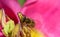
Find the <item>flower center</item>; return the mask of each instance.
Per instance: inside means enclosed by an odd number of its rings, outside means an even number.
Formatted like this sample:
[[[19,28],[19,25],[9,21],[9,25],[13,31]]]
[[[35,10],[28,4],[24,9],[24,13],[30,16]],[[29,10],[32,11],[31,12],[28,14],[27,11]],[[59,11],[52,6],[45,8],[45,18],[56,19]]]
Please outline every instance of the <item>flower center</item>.
[[[41,36],[39,36],[40,34],[34,29],[35,23],[34,20],[31,19],[31,18],[26,17],[25,15],[22,14],[22,13],[18,13],[18,16],[20,20],[20,23],[18,23],[16,24],[14,23],[14,20],[10,19],[10,17],[7,16],[8,16],[3,14],[3,11],[2,12],[0,12],[0,14],[1,16],[0,16],[0,19],[3,19],[3,20],[0,21],[4,21],[2,23],[3,28],[2,31],[4,35],[7,37],[37,37],[38,36],[38,37],[41,37]],[[4,18],[7,18],[9,20],[6,22],[6,19],[4,19]],[[4,16],[4,18],[2,18]],[[1,22],[0,23],[1,23]]]

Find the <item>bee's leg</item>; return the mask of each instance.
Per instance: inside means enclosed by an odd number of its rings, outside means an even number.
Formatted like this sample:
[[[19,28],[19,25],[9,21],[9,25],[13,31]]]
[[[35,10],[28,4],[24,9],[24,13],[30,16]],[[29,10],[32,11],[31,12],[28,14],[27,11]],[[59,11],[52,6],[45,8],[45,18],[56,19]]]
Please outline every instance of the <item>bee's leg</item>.
[[[21,37],[26,37],[26,35],[24,31],[22,30],[20,33]]]
[[[26,37],[31,37],[31,36],[30,32],[27,32],[26,35]]]

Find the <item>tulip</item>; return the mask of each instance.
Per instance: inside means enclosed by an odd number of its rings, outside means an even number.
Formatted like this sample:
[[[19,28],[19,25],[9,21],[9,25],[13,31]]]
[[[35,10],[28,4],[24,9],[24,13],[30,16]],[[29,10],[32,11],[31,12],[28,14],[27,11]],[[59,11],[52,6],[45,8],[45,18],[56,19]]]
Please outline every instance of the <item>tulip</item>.
[[[27,0],[23,6],[22,9],[19,4],[16,0],[0,0],[0,1],[2,4],[1,8],[2,6],[6,12],[6,13],[9,17],[15,21],[16,24],[17,22],[18,24],[19,20],[17,16],[18,11],[19,12],[23,12],[21,13],[28,17],[34,20],[35,22],[35,29],[37,29],[37,30],[42,32],[45,36],[46,37],[60,37],[60,12],[59,14],[60,10],[60,1],[58,0]],[[1,5],[1,4],[0,3],[0,5]],[[9,12],[9,13],[8,14],[8,12]]]
[[[27,0],[27,1],[24,6],[25,10],[23,8],[21,12],[23,12],[25,16],[26,14],[26,16],[31,18],[35,21],[36,25],[35,23],[35,28],[38,29],[38,30],[43,32],[46,36],[47,37],[60,37],[60,2],[59,4],[60,1],[58,0]]]

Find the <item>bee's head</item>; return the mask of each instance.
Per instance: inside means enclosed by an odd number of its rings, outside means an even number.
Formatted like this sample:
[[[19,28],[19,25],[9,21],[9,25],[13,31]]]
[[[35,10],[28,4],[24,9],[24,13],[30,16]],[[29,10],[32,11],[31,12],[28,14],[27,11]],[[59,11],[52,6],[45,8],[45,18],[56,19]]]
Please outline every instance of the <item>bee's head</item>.
[[[33,20],[27,17],[21,13],[18,14],[18,15],[20,19],[21,24],[25,25],[29,27],[34,27],[34,23],[35,24]]]
[[[19,12],[18,14],[19,20],[20,18],[20,23],[23,23],[24,22],[26,18],[23,14]]]

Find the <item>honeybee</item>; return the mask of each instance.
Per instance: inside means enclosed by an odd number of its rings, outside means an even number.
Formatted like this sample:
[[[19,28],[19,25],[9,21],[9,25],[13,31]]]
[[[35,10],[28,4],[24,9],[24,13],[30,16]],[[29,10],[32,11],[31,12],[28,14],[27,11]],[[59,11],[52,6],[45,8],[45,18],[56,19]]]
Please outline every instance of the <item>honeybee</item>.
[[[22,36],[20,37],[31,37],[31,28],[33,28],[35,23],[34,22],[33,20],[27,17],[21,13],[18,13],[18,14],[20,21],[22,29],[21,34],[22,32]]]
[[[18,17],[19,15],[21,25],[25,25],[29,27],[33,27],[32,28],[35,26],[35,22],[31,19],[22,14],[23,13],[18,13]]]

